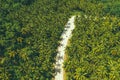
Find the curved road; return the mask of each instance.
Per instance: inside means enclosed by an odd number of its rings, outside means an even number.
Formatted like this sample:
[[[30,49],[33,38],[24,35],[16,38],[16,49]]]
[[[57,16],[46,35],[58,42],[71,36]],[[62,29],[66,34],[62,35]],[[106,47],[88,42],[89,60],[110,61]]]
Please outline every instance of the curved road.
[[[72,35],[72,32],[75,27],[74,23],[75,17],[76,16],[72,16],[67,23],[63,32],[61,36],[62,40],[60,42],[60,46],[58,48],[58,52],[56,58],[55,70],[56,74],[55,76],[55,80],[63,80],[63,73],[64,75],[63,71],[63,67],[64,57],[65,51],[68,41]]]

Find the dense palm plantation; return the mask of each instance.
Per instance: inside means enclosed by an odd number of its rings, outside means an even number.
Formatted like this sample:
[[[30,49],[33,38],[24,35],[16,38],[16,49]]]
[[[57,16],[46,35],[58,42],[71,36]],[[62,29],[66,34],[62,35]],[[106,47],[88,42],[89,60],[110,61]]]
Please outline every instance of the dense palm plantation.
[[[0,68],[0,80],[31,80],[31,79],[35,80],[39,79],[40,80],[49,80],[53,77],[54,69],[53,63],[55,63],[56,50],[58,45],[58,41],[60,38],[61,33],[64,27],[64,25],[67,21],[67,15],[70,15],[65,11],[67,10],[58,9],[58,11],[56,5],[58,5],[59,6],[55,0],[51,1],[45,0],[43,1],[39,0],[29,3],[29,0],[26,0],[26,3],[22,2],[21,0],[16,2],[12,0],[8,0],[4,1],[5,0],[0,0],[1,7],[0,8],[0,63],[1,61]],[[61,10],[63,12],[58,12]],[[62,6],[62,4],[59,5]]]
[[[115,9],[116,1],[115,4],[110,4],[108,0],[108,3],[100,4],[103,5],[104,5],[99,12],[95,8],[91,14],[84,14],[78,15],[78,17],[76,19],[76,27],[74,31],[73,30],[73,35],[71,39],[70,38],[70,43],[68,47],[67,48],[66,55],[67,60],[65,61],[64,66],[66,73],[66,80],[119,80],[120,72],[120,68],[119,70],[120,64],[120,24],[119,11],[117,14],[116,11],[119,10],[117,6],[117,10]],[[110,10],[106,13],[105,14],[106,10],[108,9]],[[101,10],[105,11],[105,12],[102,12]],[[118,5],[120,2],[119,3],[117,3]],[[109,3],[109,8],[108,6]]]
[[[0,80],[52,80],[54,77],[54,67],[55,59],[57,52],[57,48],[59,45],[58,41],[60,40],[60,36],[69,17],[73,14],[78,15],[78,14],[82,16],[76,18],[76,28],[73,32],[73,36],[67,49],[66,54],[66,59],[65,66],[66,75],[68,80],[96,80],[96,77],[98,80],[102,79],[107,80],[119,80],[120,72],[119,68],[120,64],[119,56],[120,52],[120,20],[119,16],[120,12],[119,4],[120,4],[119,0],[115,0],[111,4],[110,0],[54,0],[0,0]],[[88,15],[86,19],[84,15]]]
[[[119,19],[115,17],[107,17],[109,16],[104,17],[100,17],[88,16],[87,18],[83,15],[79,16],[81,17],[77,17],[76,22],[76,27],[73,33],[73,36],[71,40],[70,39],[70,44],[67,49],[67,60],[65,63],[65,69],[67,73],[68,79],[69,80],[102,80],[100,79],[107,80],[119,80],[120,72],[120,51],[120,23],[120,19]]]

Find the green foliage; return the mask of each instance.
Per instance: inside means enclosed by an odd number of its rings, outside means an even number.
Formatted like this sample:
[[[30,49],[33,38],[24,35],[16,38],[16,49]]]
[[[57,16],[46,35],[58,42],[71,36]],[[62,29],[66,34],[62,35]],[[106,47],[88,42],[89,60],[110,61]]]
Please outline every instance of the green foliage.
[[[119,13],[120,15],[120,2],[118,1],[117,1],[113,4],[111,3],[106,5],[104,9],[105,13],[108,13],[112,15],[119,16],[120,18]]]
[[[119,68],[120,64],[119,60],[120,56],[119,57],[120,51],[120,30],[120,22],[119,24],[120,19],[115,17],[107,16],[102,17],[94,16],[87,16],[87,18],[86,19],[84,15],[80,15],[82,16],[76,18],[76,27],[73,33],[73,37],[70,40],[70,46],[68,46],[67,51],[67,53],[66,51],[68,57],[65,63],[63,64],[66,66],[64,66],[67,73],[67,80],[102,80],[100,79],[107,80],[119,80],[120,72],[119,74],[120,69]]]
[[[102,3],[103,5],[103,11],[105,15],[106,13],[112,15],[120,17],[119,15],[120,13],[120,1],[118,0],[91,0],[91,1],[99,3]]]
[[[0,80],[39,80],[37,79],[44,80],[50,80],[53,78],[54,70],[55,57],[57,52],[56,50],[58,45],[58,41],[59,39],[65,24],[66,23],[69,16],[69,13],[65,10],[61,10],[65,8],[58,9],[58,11],[55,10],[57,3],[56,1],[50,1],[46,0],[42,1],[41,0],[30,3],[30,5],[26,4],[26,1],[28,1],[28,0],[14,0],[16,1],[10,0],[0,0],[2,4],[0,8],[1,11],[0,16]],[[64,12],[65,13],[60,12],[60,10]],[[24,1],[25,1],[25,4],[24,5]]]
[[[54,76],[54,67],[55,59],[57,51],[57,48],[59,44],[58,42],[60,39],[61,34],[68,19],[72,14],[86,14],[90,16],[91,15],[93,20],[91,22],[88,18],[88,20],[83,17],[82,21],[80,22],[79,23],[79,18],[77,18],[76,26],[77,26],[76,30],[74,32],[73,37],[71,40],[72,44],[70,45],[73,45],[67,48],[71,51],[68,55],[68,62],[65,63],[65,68],[69,78],[68,80],[73,79],[71,80],[77,79],[77,80],[81,79],[85,80],[87,76],[92,78],[90,79],[96,79],[91,77],[97,74],[101,75],[97,77],[104,76],[107,72],[103,73],[99,71],[101,70],[106,70],[109,72],[112,68],[114,71],[108,74],[108,75],[113,77],[114,79],[114,76],[119,76],[117,71],[116,73],[115,71],[120,69],[118,69],[119,64],[115,64],[120,61],[119,60],[119,45],[118,47],[119,41],[118,42],[119,36],[119,30],[118,23],[120,27],[120,24],[116,17],[110,18],[108,18],[103,21],[102,18],[98,19],[94,22],[94,16],[98,16],[99,17],[103,15],[103,14],[102,10],[106,8],[107,7],[103,7],[104,4],[100,2],[88,0],[33,0],[0,0],[0,80],[51,80]],[[99,55],[102,53],[106,53],[106,54],[99,56],[95,57],[91,55]],[[95,67],[95,69],[100,72],[98,73],[93,72]],[[97,39],[103,41],[101,45]],[[98,65],[94,67],[93,67],[92,63]],[[109,24],[112,28],[107,27]],[[92,68],[91,68],[87,65],[89,65],[89,63]],[[84,66],[88,66],[87,68],[84,68]],[[106,56],[103,60],[103,56]],[[97,67],[100,67],[100,69],[97,69]],[[88,29],[88,24],[90,25]],[[104,64],[104,65],[101,66],[101,64]],[[105,62],[101,62],[105,60]],[[96,64],[99,62],[100,64]],[[116,65],[116,67],[112,66]],[[117,4],[116,2],[115,7]],[[115,73],[115,75],[112,74]],[[75,38],[76,40],[73,39]],[[91,39],[89,40],[86,39]]]

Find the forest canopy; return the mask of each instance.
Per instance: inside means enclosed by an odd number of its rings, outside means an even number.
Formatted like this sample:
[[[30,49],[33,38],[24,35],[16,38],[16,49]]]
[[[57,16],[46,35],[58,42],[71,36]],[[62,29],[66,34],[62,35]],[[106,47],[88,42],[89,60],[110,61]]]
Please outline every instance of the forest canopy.
[[[77,17],[75,22],[76,28],[73,32],[73,36],[70,41],[70,45],[67,49],[66,54],[68,57],[64,64],[65,70],[69,80],[88,80],[86,79],[92,80],[96,80],[95,76],[98,75],[97,77],[109,80],[118,79],[119,75],[119,65],[120,39],[120,25],[119,20],[120,22],[119,16],[120,10],[119,6],[120,2],[117,0],[111,3],[110,0],[0,0],[0,80],[53,80],[55,72],[54,65],[57,52],[57,48],[59,44],[60,37],[66,23],[71,15],[81,15],[81,17]],[[91,18],[87,19],[83,16],[86,15]],[[107,19],[102,19],[105,17]],[[99,71],[102,70],[103,72]]]

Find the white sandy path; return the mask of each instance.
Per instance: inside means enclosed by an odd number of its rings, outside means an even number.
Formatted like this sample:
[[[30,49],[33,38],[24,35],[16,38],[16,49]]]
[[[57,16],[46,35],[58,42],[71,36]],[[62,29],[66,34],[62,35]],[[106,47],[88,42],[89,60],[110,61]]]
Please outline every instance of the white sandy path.
[[[72,35],[72,32],[75,27],[74,23],[75,17],[76,16],[72,16],[67,23],[63,32],[61,36],[62,40],[60,41],[60,45],[62,45],[58,47],[58,53],[57,54],[55,67],[56,71],[55,80],[63,80],[63,73],[64,75],[63,71],[63,67],[64,57],[65,51],[68,41]]]

